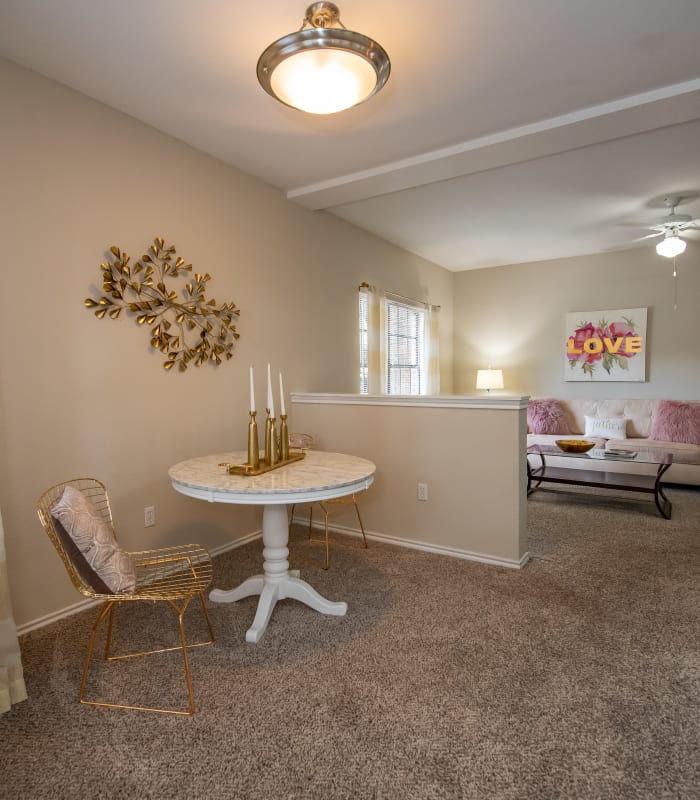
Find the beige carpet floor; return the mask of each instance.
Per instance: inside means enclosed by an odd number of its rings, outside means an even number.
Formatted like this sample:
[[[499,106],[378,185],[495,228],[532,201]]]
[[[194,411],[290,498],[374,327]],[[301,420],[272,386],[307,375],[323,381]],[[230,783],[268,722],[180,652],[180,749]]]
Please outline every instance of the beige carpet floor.
[[[365,551],[352,538],[336,537],[330,573],[321,570],[322,546],[306,542],[303,529],[294,529],[290,561],[325,597],[349,601],[345,618],[325,617],[291,600],[278,605],[263,641],[253,646],[243,640],[257,601],[210,606],[218,642],[191,652],[198,713],[192,719],[98,709],[76,703],[85,642],[95,612],[91,609],[21,638],[29,699],[0,717],[0,798],[173,798],[387,800],[482,798],[688,799],[700,798],[700,491],[672,487],[674,519],[664,522],[648,502],[579,492],[539,491],[528,502],[529,547],[534,558],[524,570],[516,571],[371,542]],[[184,694],[177,652],[113,665],[97,661],[91,690],[143,702],[176,700]],[[174,634],[173,620],[161,609],[143,605],[120,611],[120,630],[143,643]],[[229,588],[260,569],[261,545],[255,542],[216,558],[214,586]],[[190,635],[201,632],[197,614],[192,613]]]

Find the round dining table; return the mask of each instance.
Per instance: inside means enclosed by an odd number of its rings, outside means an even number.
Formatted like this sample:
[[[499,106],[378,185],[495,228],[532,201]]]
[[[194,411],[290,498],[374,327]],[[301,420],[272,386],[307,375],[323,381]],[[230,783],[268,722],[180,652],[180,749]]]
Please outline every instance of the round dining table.
[[[294,599],[323,614],[342,616],[347,612],[347,602],[328,601],[299,576],[299,570],[290,570],[288,559],[288,505],[312,503],[352,494],[369,488],[374,479],[375,465],[366,459],[346,454],[309,450],[303,459],[255,476],[229,474],[227,464],[245,464],[247,452],[228,452],[188,459],[172,466],[168,471],[173,488],[182,494],[210,502],[255,505],[263,506],[262,538],[263,544],[263,573],[249,577],[234,589],[212,589],[209,599],[216,603],[234,602],[249,596],[260,595],[253,624],[246,632],[246,642],[257,643],[264,633],[276,604],[281,599]]]

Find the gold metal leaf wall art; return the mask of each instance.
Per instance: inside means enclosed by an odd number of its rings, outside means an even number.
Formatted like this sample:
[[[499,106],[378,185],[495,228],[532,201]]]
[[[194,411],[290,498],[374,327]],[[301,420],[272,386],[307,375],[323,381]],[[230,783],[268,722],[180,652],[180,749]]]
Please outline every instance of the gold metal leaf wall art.
[[[95,309],[94,314],[99,320],[107,316],[116,320],[123,310],[134,314],[139,325],[147,324],[150,328],[150,345],[167,356],[163,366],[168,371],[176,365],[183,373],[191,362],[198,367],[207,361],[219,367],[223,358],[232,359],[234,344],[239,337],[235,323],[241,313],[234,303],[217,304],[214,299],[207,300],[205,296],[206,283],[212,278],[209,274],[194,273],[184,286],[180,295],[166,281],[192,274],[193,267],[177,255],[174,245],[166,245],[163,238],[158,237],[143,256],[131,268],[130,257],[116,246],[109,247],[114,260],[101,263],[103,296],[96,300],[87,297],[83,304],[88,308]]]

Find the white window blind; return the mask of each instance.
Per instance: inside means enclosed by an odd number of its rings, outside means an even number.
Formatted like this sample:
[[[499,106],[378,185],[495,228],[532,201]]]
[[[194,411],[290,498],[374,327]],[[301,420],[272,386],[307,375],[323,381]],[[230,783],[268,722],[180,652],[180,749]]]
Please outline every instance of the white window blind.
[[[387,299],[386,308],[387,394],[422,394],[424,390],[424,321],[425,313],[423,309]]]

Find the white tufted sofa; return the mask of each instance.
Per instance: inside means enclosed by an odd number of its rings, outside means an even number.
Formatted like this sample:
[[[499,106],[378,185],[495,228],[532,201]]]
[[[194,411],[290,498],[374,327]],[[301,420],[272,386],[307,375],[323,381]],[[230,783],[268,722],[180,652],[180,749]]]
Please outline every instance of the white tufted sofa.
[[[700,445],[675,442],[665,442],[649,439],[652,421],[659,400],[612,398],[596,400],[586,399],[557,399],[568,420],[572,435],[537,434],[527,433],[528,446],[535,444],[554,444],[556,439],[593,439],[584,436],[586,416],[599,417],[624,417],[627,421],[627,439],[596,439],[596,446],[632,450],[652,448],[673,453],[676,459],[664,478],[664,482],[700,485]],[[656,471],[654,466],[627,462],[595,462],[583,459],[547,457],[547,462],[557,466],[572,468],[598,469],[608,471],[651,473]]]

